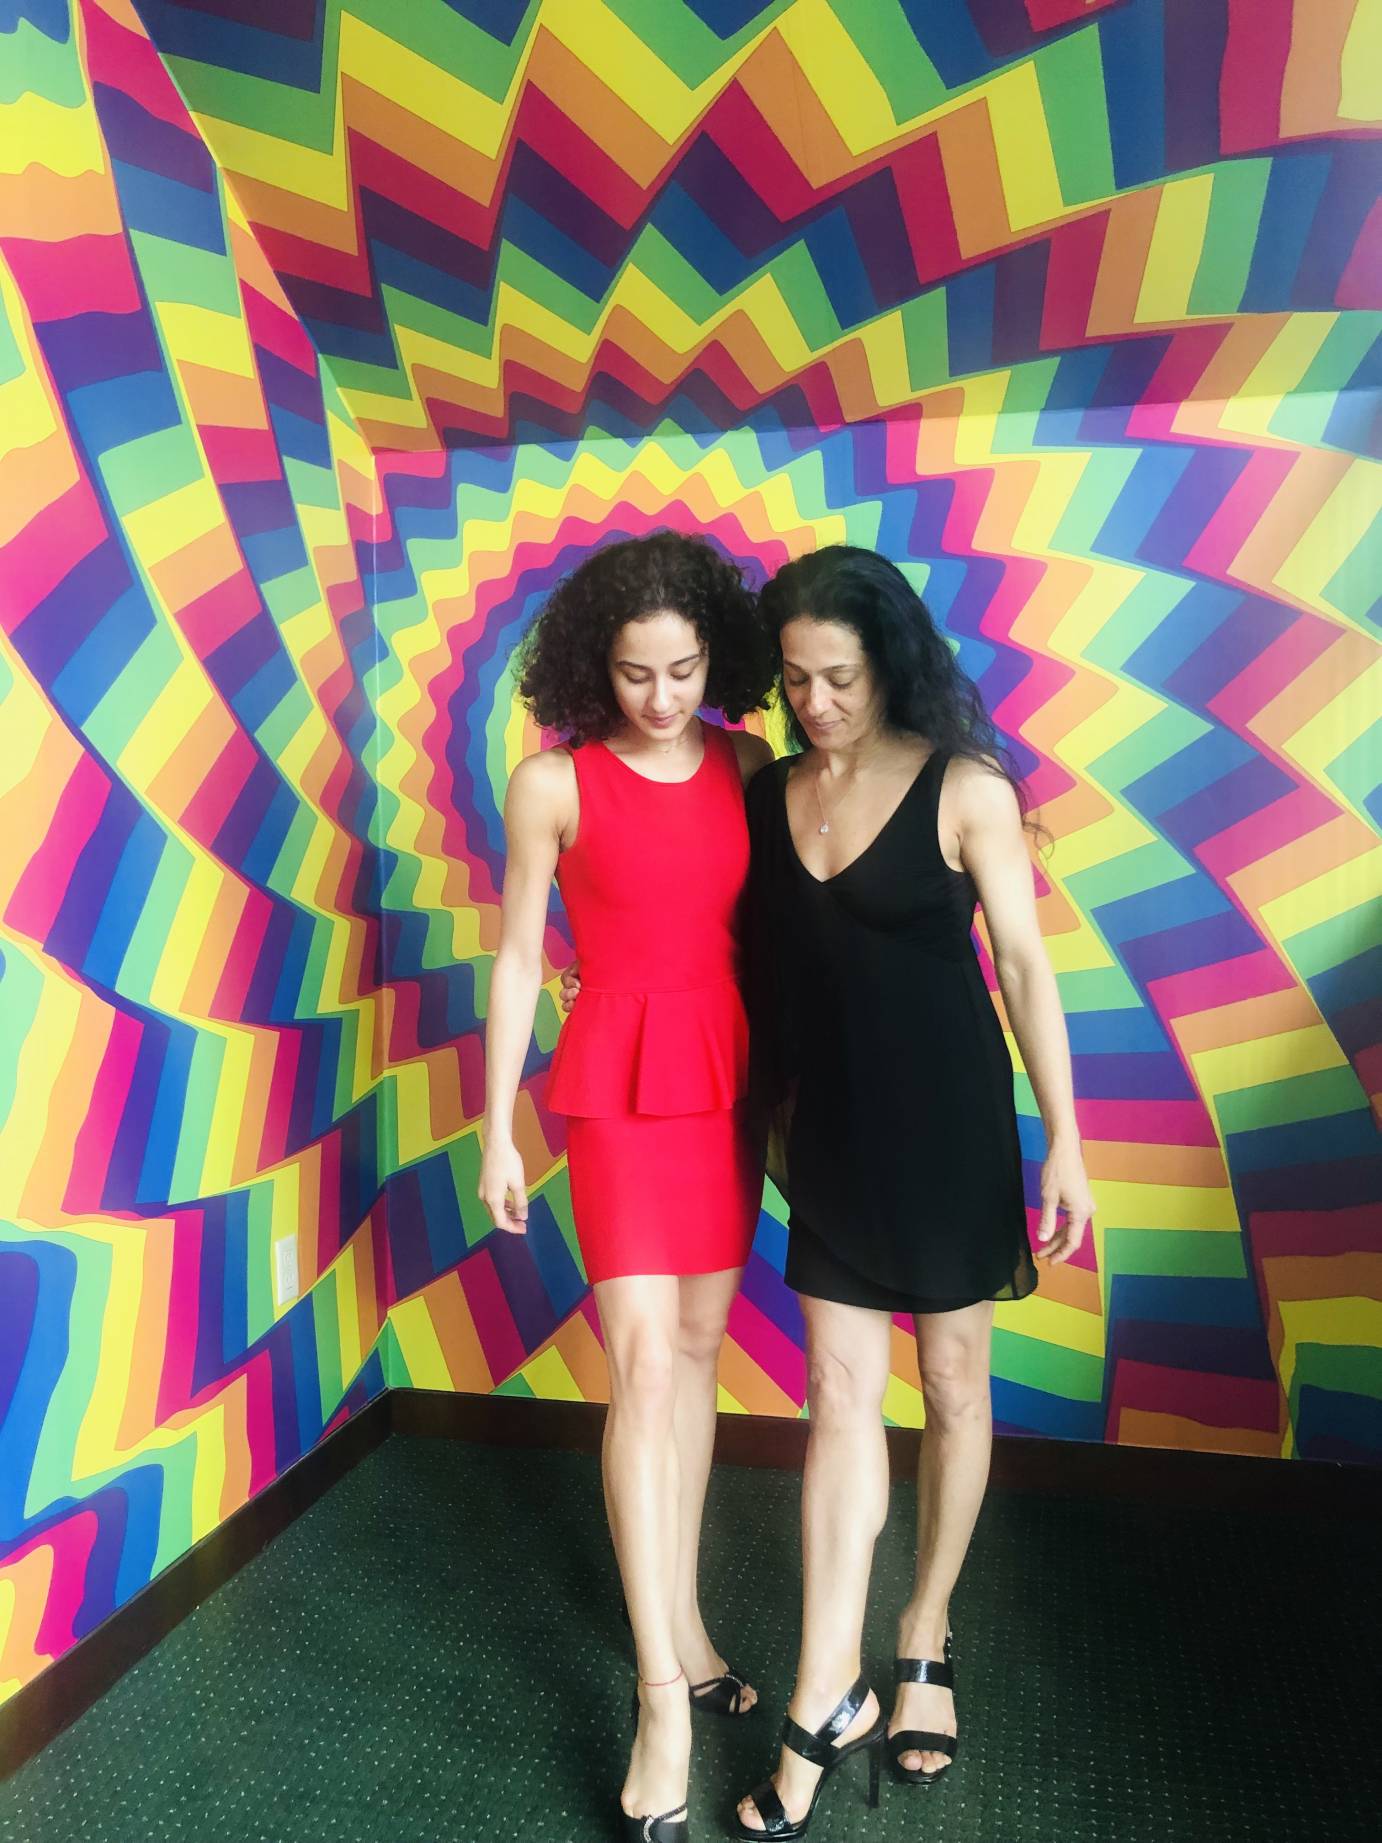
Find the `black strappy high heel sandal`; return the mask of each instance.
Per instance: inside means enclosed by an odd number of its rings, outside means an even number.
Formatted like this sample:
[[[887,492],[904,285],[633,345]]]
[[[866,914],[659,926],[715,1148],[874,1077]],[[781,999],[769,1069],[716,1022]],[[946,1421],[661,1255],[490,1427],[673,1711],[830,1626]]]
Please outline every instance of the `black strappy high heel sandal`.
[[[690,1843],[688,1806],[684,1803],[658,1816],[631,1815],[619,1809],[619,1836],[622,1843]],[[640,1702],[637,1681],[633,1690],[631,1708],[632,1729],[636,1737],[640,1715]]]
[[[746,1681],[731,1666],[721,1675],[690,1686],[691,1707],[720,1716],[731,1717],[752,1713],[757,1704],[744,1708],[742,1704],[743,1692],[748,1685]]]
[[[870,1693],[866,1680],[861,1675],[829,1716],[814,1733],[804,1729],[789,1716],[784,1719],[782,1737],[785,1746],[822,1770],[805,1815],[798,1822],[790,1819],[770,1778],[748,1794],[763,1821],[761,1829],[752,1828],[736,1817],[737,1835],[750,1839],[766,1837],[784,1842],[805,1837],[824,1784],[845,1759],[866,1748],[870,1754],[869,1808],[878,1805],[880,1772],[886,1719],[882,1714],[867,1732],[844,1744],[836,1745],[837,1738],[847,1730]]]
[[[688,1686],[692,1708],[724,1717],[737,1717],[742,1714],[750,1714],[758,1706],[756,1702],[746,1708],[742,1704],[743,1691],[749,1687],[748,1682],[730,1665],[722,1675]],[[626,1629],[632,1631],[632,1624],[626,1603],[621,1608],[621,1618]]]
[[[950,1769],[959,1748],[959,1735],[928,1731],[902,1730],[887,1736],[887,1749],[894,1772],[902,1782],[923,1787],[931,1787]],[[894,1672],[896,1683],[928,1683],[954,1691],[954,1672],[951,1636],[947,1632],[943,1661],[900,1657],[895,1659]],[[948,1756],[946,1765],[929,1771],[903,1766],[901,1756],[911,1751],[943,1753]]]

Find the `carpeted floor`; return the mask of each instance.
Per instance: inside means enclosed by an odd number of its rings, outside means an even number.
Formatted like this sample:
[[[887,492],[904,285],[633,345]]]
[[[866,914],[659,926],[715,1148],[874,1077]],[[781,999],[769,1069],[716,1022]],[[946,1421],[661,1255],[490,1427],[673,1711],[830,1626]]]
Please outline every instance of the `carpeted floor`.
[[[202,1607],[41,1756],[0,1788],[0,1841],[22,1843],[573,1843],[608,1837],[626,1748],[632,1665],[592,1458],[393,1436]],[[962,1753],[946,1783],[922,1793],[885,1780],[880,1810],[868,1811],[864,1762],[844,1768],[824,1794],[812,1835],[821,1843],[924,1838],[949,1843],[1342,1843],[1378,1832],[1376,1538],[1367,1524],[991,1492],[954,1608]],[[721,1467],[712,1481],[703,1569],[704,1601],[714,1634],[759,1687],[767,1707],[739,1723],[698,1718],[692,1774],[693,1837],[727,1835],[736,1798],[769,1769],[794,1661],[798,1615],[797,1474]],[[888,1684],[893,1620],[911,1576],[913,1492],[897,1486],[875,1570],[865,1656],[880,1690]]]

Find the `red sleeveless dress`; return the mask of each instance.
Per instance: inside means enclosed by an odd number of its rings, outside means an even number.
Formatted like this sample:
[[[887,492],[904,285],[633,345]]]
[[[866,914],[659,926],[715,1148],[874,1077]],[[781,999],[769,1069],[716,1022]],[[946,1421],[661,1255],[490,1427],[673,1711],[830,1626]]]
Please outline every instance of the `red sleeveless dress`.
[[[652,782],[599,742],[572,750],[579,790],[578,839],[559,859],[557,878],[569,917],[582,979],[581,994],[559,1037],[549,1077],[548,1106],[568,1117],[568,1163],[575,1227],[590,1282],[637,1274],[686,1275],[719,1271],[744,1264],[757,1220],[762,1190],[762,1155],[747,1128],[748,1029],[740,982],[740,924],[750,854],[742,788],[733,742],[724,732],[705,724],[703,762],[685,783]]]

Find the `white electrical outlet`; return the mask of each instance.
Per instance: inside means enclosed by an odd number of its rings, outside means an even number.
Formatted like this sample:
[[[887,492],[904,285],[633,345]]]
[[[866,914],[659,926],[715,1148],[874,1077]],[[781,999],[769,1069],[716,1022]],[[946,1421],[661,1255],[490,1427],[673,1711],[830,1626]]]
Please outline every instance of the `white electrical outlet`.
[[[299,1282],[296,1241],[290,1237],[275,1242],[275,1268],[277,1301],[281,1305],[286,1305],[298,1296]]]

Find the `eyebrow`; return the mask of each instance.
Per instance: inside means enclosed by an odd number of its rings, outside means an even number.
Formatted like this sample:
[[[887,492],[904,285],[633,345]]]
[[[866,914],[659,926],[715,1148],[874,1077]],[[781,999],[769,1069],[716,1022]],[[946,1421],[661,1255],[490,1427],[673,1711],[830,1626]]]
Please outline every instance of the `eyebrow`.
[[[704,648],[694,653],[671,663],[669,670],[674,670],[680,667],[699,661],[704,655]],[[636,660],[620,658],[615,663],[621,666],[639,670],[652,671],[657,669],[653,666]]]
[[[840,662],[821,668],[824,673],[859,669],[860,662],[856,661]],[[810,669],[796,661],[784,657],[784,666],[789,669],[810,675]]]

